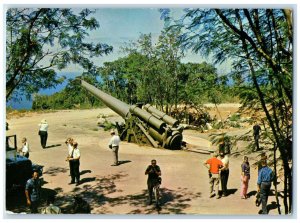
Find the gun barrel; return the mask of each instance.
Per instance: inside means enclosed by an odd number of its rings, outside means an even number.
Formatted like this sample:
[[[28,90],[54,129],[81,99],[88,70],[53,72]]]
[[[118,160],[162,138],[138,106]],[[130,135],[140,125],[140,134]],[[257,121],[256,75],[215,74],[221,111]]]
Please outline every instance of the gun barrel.
[[[148,123],[153,126],[159,130],[161,130],[167,125],[164,122],[157,118],[155,116],[140,108],[136,105],[132,105],[130,108],[130,112],[135,115],[139,117],[144,121],[147,123]]]
[[[146,104],[144,107],[144,109],[150,113],[157,115],[159,117],[165,122],[173,127],[175,127],[179,125],[179,121],[175,119],[170,116],[169,116],[163,112],[162,112],[157,109],[153,107],[149,104]]]
[[[81,80],[81,85],[85,88],[91,93],[98,98],[108,107],[114,111],[122,117],[125,118],[129,112],[130,106],[123,102],[107,94],[100,90],[83,80]]]

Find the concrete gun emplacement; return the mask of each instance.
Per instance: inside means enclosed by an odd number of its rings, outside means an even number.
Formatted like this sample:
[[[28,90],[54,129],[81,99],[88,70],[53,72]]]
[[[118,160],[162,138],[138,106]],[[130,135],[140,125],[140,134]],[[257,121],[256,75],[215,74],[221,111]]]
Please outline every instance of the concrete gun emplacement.
[[[83,87],[89,92],[99,99],[108,107],[114,111],[118,114],[125,120],[125,124],[121,125],[117,123],[116,124],[120,138],[129,142],[134,142],[140,145],[144,144],[148,144],[156,148],[161,147],[174,150],[177,149],[181,149],[182,145],[182,134],[183,128],[179,125],[179,121],[160,111],[148,104],[144,105],[143,107],[140,105],[129,105],[115,98],[110,95],[103,92],[92,85],[83,80],[80,80]]]

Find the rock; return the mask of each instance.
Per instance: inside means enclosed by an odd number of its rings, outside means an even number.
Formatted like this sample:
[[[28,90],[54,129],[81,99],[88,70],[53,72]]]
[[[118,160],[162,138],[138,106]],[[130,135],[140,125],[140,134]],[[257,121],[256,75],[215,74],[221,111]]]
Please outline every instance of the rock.
[[[210,123],[206,123],[206,127],[208,131],[209,130],[213,129]]]
[[[107,120],[106,119],[101,117],[101,119],[100,117],[97,121],[97,125],[100,126],[104,127],[105,122],[107,122]]]

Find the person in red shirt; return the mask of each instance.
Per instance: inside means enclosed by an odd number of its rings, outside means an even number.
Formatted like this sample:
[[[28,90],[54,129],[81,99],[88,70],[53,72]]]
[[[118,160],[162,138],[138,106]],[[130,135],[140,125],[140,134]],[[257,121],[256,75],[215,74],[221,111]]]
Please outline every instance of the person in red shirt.
[[[210,185],[210,198],[211,198],[216,195],[216,198],[219,199],[220,197],[219,192],[218,194],[219,182],[219,170],[223,165],[222,161],[218,159],[217,158],[218,154],[216,153],[212,153],[212,158],[211,158],[207,160],[203,163],[205,167],[206,167],[209,169],[209,173],[210,181],[209,179]],[[216,189],[216,194],[214,191],[214,185]]]

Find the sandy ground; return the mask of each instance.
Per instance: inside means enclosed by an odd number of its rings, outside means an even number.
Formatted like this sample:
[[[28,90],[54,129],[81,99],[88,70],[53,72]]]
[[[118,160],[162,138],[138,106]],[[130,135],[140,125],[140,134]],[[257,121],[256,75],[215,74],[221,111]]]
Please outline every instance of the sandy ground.
[[[210,156],[197,152],[202,150],[213,150],[214,148],[207,139],[207,135],[191,130],[184,131],[184,140],[195,148],[196,152],[186,151],[174,151],[163,149],[159,149],[122,142],[120,147],[119,158],[122,164],[116,167],[111,167],[113,156],[107,145],[110,137],[109,133],[96,126],[97,116],[101,114],[106,114],[116,121],[120,119],[114,112],[108,109],[62,111],[40,114],[30,114],[23,117],[7,119],[11,127],[7,134],[17,134],[18,140],[18,145],[21,145],[21,137],[27,137],[30,145],[30,158],[33,162],[44,166],[43,178],[45,182],[43,186],[44,199],[47,193],[57,193],[56,204],[66,211],[72,202],[72,195],[79,194],[91,204],[93,214],[181,214],[204,215],[257,215],[260,209],[254,205],[255,199],[257,171],[253,166],[251,170],[251,178],[248,191],[252,197],[245,200],[240,198],[240,167],[242,160],[241,156],[234,157],[230,155],[230,173],[228,185],[230,195],[221,199],[209,198],[209,184],[207,170],[202,164]],[[162,209],[158,212],[154,206],[147,206],[146,177],[144,172],[151,159],[156,159],[162,171],[161,199]],[[78,142],[81,153],[80,167],[82,183],[78,186],[68,185],[70,181],[68,164],[65,160],[67,153],[67,148],[64,142],[67,137],[73,137]],[[7,194],[7,209],[17,212],[27,211],[23,193]],[[40,146],[38,131],[38,123],[45,118],[49,124],[48,148],[44,149]],[[271,195],[268,202],[271,215],[277,215],[274,195]],[[259,154],[253,154],[250,163],[255,161],[254,158]]]

